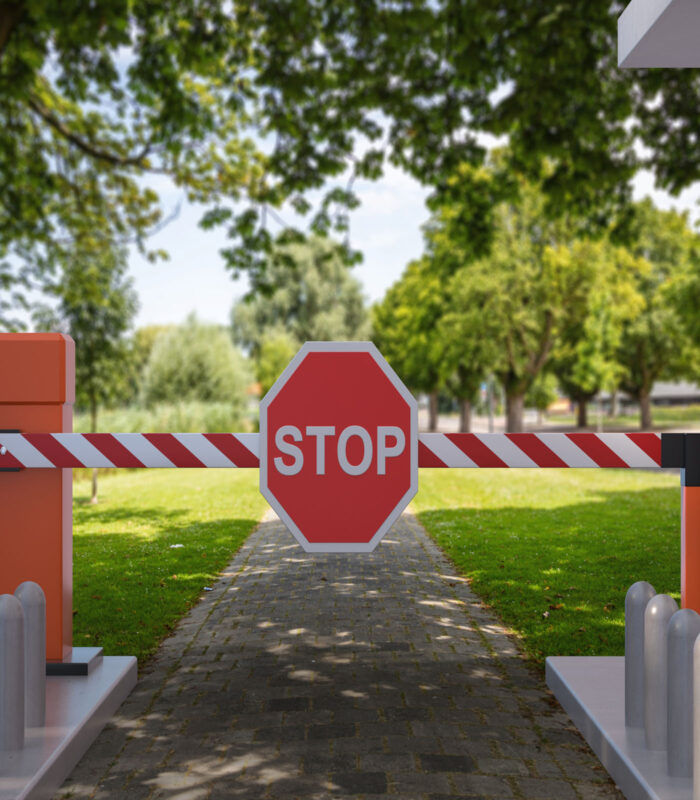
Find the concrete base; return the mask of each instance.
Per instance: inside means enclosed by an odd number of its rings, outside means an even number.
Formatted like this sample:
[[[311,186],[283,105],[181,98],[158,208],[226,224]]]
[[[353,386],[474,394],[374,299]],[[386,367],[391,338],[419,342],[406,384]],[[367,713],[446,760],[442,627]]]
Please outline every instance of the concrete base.
[[[92,658],[93,666],[89,674],[84,676],[52,676],[47,678],[47,704],[46,727],[27,729],[24,749],[11,753],[0,753],[0,800],[46,800],[52,797],[105,725],[134,687],[137,679],[137,661],[131,656]]]
[[[666,751],[650,751],[646,749],[643,729],[626,729],[624,721],[624,657],[551,657],[546,660],[546,682],[549,687],[628,800],[692,800],[692,778],[671,778],[666,771]]]

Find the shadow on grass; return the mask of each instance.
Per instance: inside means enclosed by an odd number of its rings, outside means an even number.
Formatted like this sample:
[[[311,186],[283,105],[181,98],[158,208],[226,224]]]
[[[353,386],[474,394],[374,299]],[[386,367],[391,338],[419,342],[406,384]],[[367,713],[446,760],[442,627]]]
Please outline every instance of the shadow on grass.
[[[83,532],[74,536],[74,645],[103,646],[106,655],[136,654],[141,668],[164,637],[170,633],[176,621],[192,607],[208,586],[214,582],[258,522],[254,519],[226,518],[177,525],[177,519],[187,512],[140,508],[104,509],[91,507],[76,510],[76,521],[83,525]],[[137,532],[128,528],[106,531],[102,527],[123,521],[143,524]]]
[[[99,504],[92,505],[88,498],[74,498],[73,511],[73,518],[76,525],[87,523],[93,520],[104,525],[116,522],[130,521],[149,522],[165,521],[169,522],[190,513],[188,509],[165,509],[161,506],[147,508],[141,505],[116,508],[103,506]]]
[[[679,493],[676,488],[654,488],[633,492],[595,489],[595,498],[549,508],[510,506],[495,508],[457,508],[424,510],[417,517],[462,573],[471,579],[474,590],[499,613],[508,626],[524,636],[525,650],[538,661],[549,655],[621,655],[624,650],[624,599],[628,587],[637,580],[648,580],[660,592],[668,593],[679,600],[680,572]]]

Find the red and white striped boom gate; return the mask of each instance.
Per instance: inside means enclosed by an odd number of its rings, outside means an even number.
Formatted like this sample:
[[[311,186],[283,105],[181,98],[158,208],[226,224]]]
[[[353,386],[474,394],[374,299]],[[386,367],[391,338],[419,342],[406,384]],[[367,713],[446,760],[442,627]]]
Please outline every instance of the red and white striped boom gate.
[[[263,448],[262,435],[242,433],[142,433],[71,434],[74,393],[74,342],[59,334],[0,334],[0,472],[17,473],[0,480],[0,591],[12,591],[20,580],[37,580],[47,595],[47,653],[49,660],[69,660],[71,648],[72,546],[72,515],[71,468],[260,468],[261,478],[266,474],[267,447]],[[700,434],[606,433],[420,434],[416,443],[417,410],[401,412],[405,416],[406,433],[387,417],[373,421],[377,444],[377,472],[382,476],[388,460],[410,445],[411,471],[416,467],[468,468],[682,468],[681,543],[681,571],[682,605],[700,611]],[[286,410],[303,415],[314,394],[293,382],[311,362],[323,365],[326,350],[354,351],[358,363],[373,357],[368,374],[379,376],[378,397],[391,368],[376,366],[380,357],[371,345],[317,344],[301,349],[315,356],[302,363],[299,354],[285,372]],[[345,426],[337,442],[352,436],[369,442],[369,422],[349,418],[367,411],[356,399],[352,380],[336,398],[350,409],[348,419],[335,421]],[[295,459],[291,466],[286,462],[277,470],[291,475],[303,458],[294,443],[301,438],[302,422],[285,418],[277,448]],[[316,475],[324,475],[323,437],[335,432],[334,426],[304,421],[306,436],[316,436]],[[345,478],[359,475],[367,467],[348,461],[345,450]],[[266,397],[261,408],[261,432],[273,409]],[[323,384],[332,387],[349,378],[341,370]],[[407,497],[415,492],[414,483],[399,490]],[[307,508],[324,499],[316,496]],[[414,398],[406,406],[415,409]]]
[[[419,435],[419,466],[434,468],[681,468],[682,498],[681,526],[682,548],[681,575],[682,605],[700,611],[700,434],[661,434],[641,433],[524,433],[462,434],[424,433]],[[236,433],[102,433],[88,434],[66,433],[26,433],[0,432],[0,469],[9,470],[94,467],[113,468],[259,468],[260,438],[258,434]]]
[[[22,433],[0,432],[0,468],[10,469],[43,468],[259,468],[259,434],[233,433],[102,433],[88,434],[66,433]],[[656,468],[662,467],[662,435],[654,433],[525,433],[461,434],[425,433],[419,435],[419,466],[445,468]]]

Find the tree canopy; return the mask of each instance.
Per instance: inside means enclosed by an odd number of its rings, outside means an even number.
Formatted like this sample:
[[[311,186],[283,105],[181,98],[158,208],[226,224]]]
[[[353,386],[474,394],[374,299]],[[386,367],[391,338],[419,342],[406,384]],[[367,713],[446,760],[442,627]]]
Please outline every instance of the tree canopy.
[[[59,274],[48,288],[55,304],[36,307],[34,314],[35,327],[39,330],[63,331],[74,339],[76,346],[76,405],[91,411],[91,430],[96,431],[98,410],[101,405],[123,399],[129,392],[128,376],[131,356],[126,335],[132,324],[138,305],[131,281],[125,275],[127,267],[126,254],[122,249],[102,249],[96,250],[75,250],[61,268]]]
[[[445,307],[446,297],[445,285],[441,275],[434,270],[429,259],[425,257],[408,264],[401,278],[391,286],[380,303],[375,304],[372,309],[373,341],[402,379],[411,390],[431,395],[430,418],[430,429],[435,431],[437,422],[437,393],[443,382],[442,367],[445,343],[437,326]]]
[[[114,241],[134,240],[145,249],[147,235],[167,213],[143,178],[149,174],[169,176],[193,200],[205,205],[203,225],[226,224],[231,245],[223,252],[232,270],[263,271],[274,239],[266,224],[285,201],[300,213],[310,210],[306,191],[326,187],[313,219],[315,232],[346,228],[354,178],[378,178],[387,160],[402,167],[443,197],[460,190],[450,180],[462,163],[478,168],[486,157],[479,133],[509,136],[509,165],[534,179],[545,155],[553,166],[542,186],[553,209],[574,208],[593,224],[605,223],[629,195],[629,181],[638,166],[650,166],[661,185],[675,192],[697,179],[700,169],[698,100],[700,83],[696,70],[617,70],[616,65],[616,20],[623,3],[562,1],[553,6],[511,0],[495,5],[474,0],[366,0],[339,3],[334,0],[239,0],[163,0],[159,3],[112,0],[92,6],[73,0],[0,3],[0,285],[7,294],[38,270],[50,269],[57,253],[91,231]],[[350,168],[349,182],[337,181]]]
[[[193,400],[226,402],[239,412],[245,407],[246,389],[251,379],[247,364],[223,329],[217,326],[204,324],[191,315],[183,324],[167,329],[156,338],[142,376],[142,397],[145,404],[170,403]]]
[[[631,249],[636,256],[648,262],[650,268],[639,276],[637,288],[643,299],[643,307],[640,313],[628,320],[623,327],[616,355],[622,370],[620,387],[640,403],[642,428],[647,429],[652,425],[650,396],[655,380],[678,378],[682,375],[697,375],[700,368],[700,341],[689,334],[677,305],[678,298],[674,290],[678,281],[698,270],[699,238],[687,226],[687,215],[672,211],[662,211],[654,207],[649,199],[637,204],[636,222]]]
[[[257,358],[264,339],[272,333],[285,332],[298,347],[308,340],[361,340],[369,337],[369,324],[361,284],[353,275],[343,256],[342,248],[336,242],[319,237],[312,237],[291,243],[279,239],[271,253],[265,271],[265,284],[262,291],[253,291],[250,296],[235,303],[231,314],[233,339]]]

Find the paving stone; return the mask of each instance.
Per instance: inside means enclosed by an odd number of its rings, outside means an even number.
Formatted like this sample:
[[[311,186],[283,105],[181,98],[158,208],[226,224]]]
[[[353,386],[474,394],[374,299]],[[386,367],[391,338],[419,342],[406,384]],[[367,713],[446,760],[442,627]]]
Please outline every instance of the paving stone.
[[[429,772],[473,772],[475,768],[475,763],[471,757],[464,755],[460,756],[440,754],[420,754],[419,757],[422,768]]]
[[[193,800],[302,798],[436,800],[519,798],[525,800],[620,800],[621,796],[543,684],[541,674],[522,661],[517,643],[462,579],[454,578],[454,569],[411,516],[405,514],[372,555],[305,554],[275,518],[262,523],[238,552],[221,577],[162,644],[136,688],[57,794],[72,793],[73,798],[132,798]]]
[[[308,739],[332,739],[352,737],[356,736],[356,728],[354,724],[350,723],[334,723],[325,725],[310,725],[308,732]]]
[[[268,710],[273,711],[305,711],[309,709],[310,705],[310,697],[282,697],[280,698],[273,698],[268,701]]]
[[[525,761],[514,759],[486,758],[482,758],[477,761],[478,771],[483,773],[499,775],[509,775],[530,776],[530,771]],[[562,774],[559,770],[559,778]]]
[[[384,794],[387,790],[387,780],[386,775],[382,772],[374,772],[352,771],[353,772],[337,773],[331,774],[330,779],[331,784],[348,793],[359,794]]]
[[[513,796],[513,792],[507,780],[501,777],[470,774],[452,774],[451,780],[457,795],[474,796],[488,798],[509,798]],[[554,793],[548,800],[565,800]]]
[[[577,794],[572,785],[562,780],[543,778],[516,778],[515,781],[523,796],[529,800],[552,800],[552,798],[557,798],[557,800],[577,800]]]

